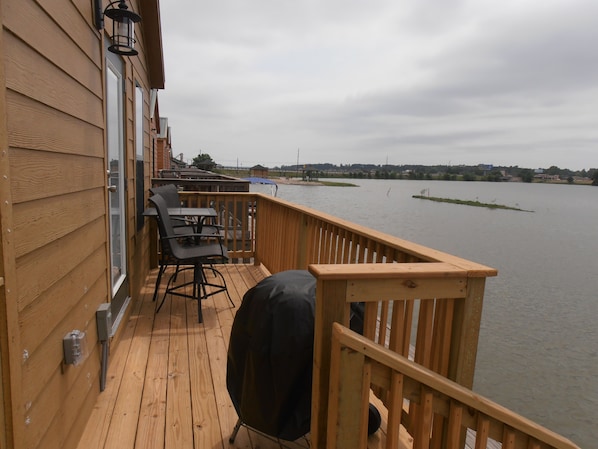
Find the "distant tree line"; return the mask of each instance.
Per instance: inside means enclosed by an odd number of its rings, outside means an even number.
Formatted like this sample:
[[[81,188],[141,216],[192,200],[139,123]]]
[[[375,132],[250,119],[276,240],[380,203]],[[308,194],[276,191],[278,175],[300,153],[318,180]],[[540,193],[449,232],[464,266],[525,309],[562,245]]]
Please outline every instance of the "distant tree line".
[[[511,181],[532,182],[536,180],[550,180],[556,177],[562,182],[573,183],[581,179],[592,180],[592,185],[598,185],[598,169],[594,168],[575,171],[552,166],[546,169],[537,170],[515,166],[496,166],[478,165],[474,166],[460,165],[455,166],[437,165],[430,166],[418,165],[384,165],[364,164],[336,165],[328,163],[321,164],[293,165],[275,167],[272,171],[279,170],[282,176],[295,176],[308,169],[319,178],[336,177],[379,179],[449,180],[472,181],[485,181],[496,182]]]
[[[501,182],[514,180],[531,183],[535,180],[545,180],[557,177],[561,182],[574,183],[578,180],[591,180],[591,185],[598,186],[598,168],[585,169],[576,171],[552,166],[546,169],[537,170],[515,166],[491,166],[482,164],[474,166],[462,165],[451,166],[443,165],[391,165],[357,164],[337,165],[329,163],[318,163],[301,165],[285,165],[270,169],[272,175],[292,177],[297,176],[304,176],[308,171],[311,178],[335,178],[378,179],[448,180]],[[200,152],[193,160],[191,165],[204,170],[213,170],[218,166],[209,154]]]

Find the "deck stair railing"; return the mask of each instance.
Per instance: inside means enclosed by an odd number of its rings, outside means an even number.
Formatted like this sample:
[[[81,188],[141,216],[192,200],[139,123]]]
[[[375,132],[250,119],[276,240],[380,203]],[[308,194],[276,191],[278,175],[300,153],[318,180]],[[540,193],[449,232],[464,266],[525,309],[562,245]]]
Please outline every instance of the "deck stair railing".
[[[330,391],[327,439],[326,448],[331,449],[365,449],[367,445],[367,423],[368,403],[372,386],[381,391],[384,408],[382,447],[389,449],[402,449],[406,446],[416,449],[440,448],[449,449],[462,449],[468,436],[467,446],[478,449],[488,447],[490,442],[499,444],[504,449],[580,449],[574,443],[488,400],[428,369],[362,336],[335,322],[333,326],[332,341]]]

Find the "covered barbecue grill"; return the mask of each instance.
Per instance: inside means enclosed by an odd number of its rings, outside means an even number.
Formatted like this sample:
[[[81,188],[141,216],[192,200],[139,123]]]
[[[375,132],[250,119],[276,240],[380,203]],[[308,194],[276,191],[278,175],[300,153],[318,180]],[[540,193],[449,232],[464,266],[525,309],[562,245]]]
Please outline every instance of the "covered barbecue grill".
[[[293,441],[310,431],[314,323],[315,317],[315,278],[306,270],[292,270],[279,273],[266,278],[246,293],[236,315],[231,332],[227,364],[227,386],[229,394],[239,417],[239,422],[231,438],[232,442],[241,423],[272,437]]]

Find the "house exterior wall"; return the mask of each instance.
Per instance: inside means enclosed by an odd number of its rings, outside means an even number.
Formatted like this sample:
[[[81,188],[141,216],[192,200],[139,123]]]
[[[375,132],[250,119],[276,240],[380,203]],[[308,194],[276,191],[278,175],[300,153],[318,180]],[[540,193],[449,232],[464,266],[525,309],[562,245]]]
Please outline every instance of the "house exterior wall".
[[[0,273],[0,358],[3,408],[0,414],[0,448],[74,448],[99,393],[100,354],[94,313],[100,304],[111,301],[110,291],[104,95],[104,32],[95,30],[92,0],[0,0],[2,31],[0,37],[0,146],[0,223],[2,234]],[[144,121],[144,190],[149,189],[151,134],[149,122],[150,81],[147,52],[162,50],[148,48],[143,23],[136,30],[139,56],[123,58],[126,78],[125,111],[126,178],[128,186],[135,186],[135,119]],[[126,194],[130,295],[134,304],[149,268],[147,226],[137,227],[135,188],[129,187]],[[77,366],[63,364],[62,338],[73,329],[86,331],[88,356]],[[144,93],[143,117],[135,117],[135,85],[140,85]],[[139,3],[133,0],[131,9],[138,11]],[[112,31],[108,18],[105,29]],[[119,342],[117,333],[111,344]]]
[[[170,162],[171,158],[171,149],[167,139],[158,137],[156,145],[157,145],[157,157],[156,170],[155,177],[158,177],[161,170],[171,170],[171,164]]]

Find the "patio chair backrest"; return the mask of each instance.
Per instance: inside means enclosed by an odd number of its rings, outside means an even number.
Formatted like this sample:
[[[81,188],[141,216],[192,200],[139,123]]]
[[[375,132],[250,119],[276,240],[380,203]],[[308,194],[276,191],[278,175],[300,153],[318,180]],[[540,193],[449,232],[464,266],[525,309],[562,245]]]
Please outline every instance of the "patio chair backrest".
[[[167,184],[159,186],[150,188],[150,192],[154,195],[161,195],[164,199],[166,203],[166,207],[174,208],[175,207],[180,207],[181,205],[177,187],[173,184]]]
[[[199,234],[195,234],[188,236],[182,236],[175,233],[174,229],[165,199],[159,194],[149,197],[149,201],[154,204],[158,217],[158,224],[162,249],[164,253],[177,259],[186,260],[198,258],[202,258],[217,257],[223,259],[228,259],[227,249],[223,244],[219,235],[211,236],[217,238],[218,242],[207,242],[204,244],[197,244],[190,247],[182,244],[178,241],[182,237],[188,237],[199,236]]]
[[[162,245],[162,250],[171,255],[173,254],[174,246],[179,245],[178,241],[172,237],[176,236],[168,211],[168,207],[166,201],[161,194],[156,194],[149,198],[149,200],[155,207],[158,214],[158,224]]]

